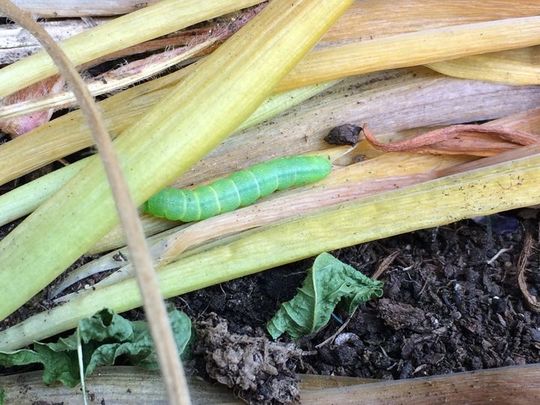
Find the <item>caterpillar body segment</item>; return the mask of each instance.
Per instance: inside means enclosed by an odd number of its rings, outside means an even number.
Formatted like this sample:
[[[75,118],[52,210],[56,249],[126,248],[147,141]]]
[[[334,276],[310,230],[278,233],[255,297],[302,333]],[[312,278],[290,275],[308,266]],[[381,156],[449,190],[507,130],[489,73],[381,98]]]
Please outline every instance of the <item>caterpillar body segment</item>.
[[[198,187],[192,190],[184,189],[167,188],[152,196],[143,206],[144,211],[158,217],[186,222],[197,221],[252,204],[257,200],[276,191],[312,183],[321,180],[329,174],[332,166],[330,161],[326,157],[318,156],[294,156],[271,160],[234,173],[227,177],[216,181],[210,184]]]

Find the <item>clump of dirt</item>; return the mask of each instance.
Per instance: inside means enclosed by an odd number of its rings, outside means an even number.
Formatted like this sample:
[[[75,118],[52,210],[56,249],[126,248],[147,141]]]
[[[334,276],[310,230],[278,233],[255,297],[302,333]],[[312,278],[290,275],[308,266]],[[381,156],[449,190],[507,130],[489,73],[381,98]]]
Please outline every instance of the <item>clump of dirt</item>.
[[[333,128],[324,139],[327,143],[335,145],[348,145],[355,146],[359,142],[360,138],[360,132],[362,131],[362,127],[351,124],[345,124]]]
[[[270,342],[261,329],[245,328],[243,334],[229,333],[227,321],[211,313],[206,320],[197,323],[198,342],[195,352],[204,356],[206,363],[206,371],[210,377],[231,388],[242,398],[250,403],[265,404],[287,404],[297,401],[299,397],[298,380],[294,372],[303,352],[293,343]]]

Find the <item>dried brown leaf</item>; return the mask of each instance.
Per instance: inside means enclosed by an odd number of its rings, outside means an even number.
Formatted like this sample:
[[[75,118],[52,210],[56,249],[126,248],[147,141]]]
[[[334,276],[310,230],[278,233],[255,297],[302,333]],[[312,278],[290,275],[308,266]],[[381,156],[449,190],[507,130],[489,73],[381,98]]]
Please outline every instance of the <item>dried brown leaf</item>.
[[[462,154],[476,156],[491,156],[506,150],[540,143],[540,136],[529,132],[492,125],[472,125],[456,125],[434,130],[404,141],[389,143],[379,142],[369,129],[364,125],[364,134],[369,143],[375,147],[385,152],[409,152],[443,154]]]

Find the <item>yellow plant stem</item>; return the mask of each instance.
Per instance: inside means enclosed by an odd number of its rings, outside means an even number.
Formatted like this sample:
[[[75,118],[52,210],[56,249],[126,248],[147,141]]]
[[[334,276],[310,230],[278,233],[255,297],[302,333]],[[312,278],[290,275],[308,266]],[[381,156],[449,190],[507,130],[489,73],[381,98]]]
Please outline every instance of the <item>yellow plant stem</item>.
[[[484,0],[480,1],[460,0],[410,0],[398,2],[374,0],[362,0],[354,3],[346,13],[329,31],[322,39],[323,44],[332,42],[336,43],[354,40],[368,41],[372,39],[408,32],[412,32],[436,28],[495,20],[532,16],[540,14],[540,3],[533,0],[514,0],[510,1],[498,0]]]
[[[258,15],[200,65],[187,81],[180,83],[147,114],[115,141],[116,150],[135,203],[140,204],[187,170],[228,136],[270,95],[272,89],[315,43],[328,28],[350,5],[350,1],[340,0],[317,1],[313,0],[279,0],[271,3]],[[0,308],[0,319],[3,319],[40,291],[114,226],[118,221],[110,191],[100,162],[95,159],[56,194],[30,216],[0,243],[0,294],[3,298]]]
[[[226,244],[184,258],[161,269],[159,274],[162,291],[165,297],[171,297],[315,255],[319,253],[415,230],[447,224],[458,220],[536,204],[540,203],[540,154],[529,157],[447,177],[355,201],[327,209],[318,213],[256,231],[252,231]],[[0,333],[0,350],[12,350],[74,327],[80,319],[91,315],[98,309],[107,307],[121,312],[140,306],[141,302],[136,283],[132,280],[127,280],[82,296],[49,311],[33,316],[20,324]]]
[[[468,0],[453,0],[442,3],[434,0],[412,0],[400,5],[399,13],[394,12],[395,5],[390,2],[371,1],[356,2],[322,39],[319,45],[324,47],[362,40],[364,42],[388,36],[431,29],[484,21],[532,16],[537,15],[540,11],[540,4],[534,4],[529,1],[520,0],[509,5],[496,0],[484,1],[480,4],[471,5]],[[37,100],[31,100],[4,107],[0,106],[0,119],[6,119],[16,115],[23,115],[34,111],[57,107],[62,100],[66,101],[68,94],[64,93],[60,95],[47,97]],[[95,88],[100,87],[101,91],[114,85],[114,80],[107,80],[108,84],[95,83]],[[130,79],[126,76],[122,81]],[[369,18],[364,17],[369,14]]]
[[[440,73],[459,78],[497,82],[516,85],[536,85],[540,84],[540,46],[524,48],[480,55],[429,64],[426,66]]]
[[[164,0],[157,3],[83,32],[62,42],[61,47],[75,66],[85,63],[114,52],[212,18],[244,8],[262,2],[258,0],[214,0],[210,1],[188,0]],[[39,52],[10,65],[0,70],[0,97],[4,97],[33,83],[57,73],[57,69],[50,57],[45,52]]]
[[[540,16],[534,16],[452,26],[396,35],[316,50],[312,52],[288,74],[275,90],[281,91],[298,86],[380,70],[426,64],[478,54],[532,46],[540,44]]]

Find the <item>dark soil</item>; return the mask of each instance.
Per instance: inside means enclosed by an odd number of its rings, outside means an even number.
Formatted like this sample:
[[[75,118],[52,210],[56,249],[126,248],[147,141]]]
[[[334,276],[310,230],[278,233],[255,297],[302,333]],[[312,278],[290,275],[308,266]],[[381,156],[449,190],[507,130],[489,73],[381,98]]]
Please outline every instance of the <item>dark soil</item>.
[[[536,362],[540,362],[540,315],[528,309],[517,284],[517,265],[525,232],[538,236],[538,222],[535,211],[528,210],[472,221],[465,221],[444,227],[416,232],[332,252],[340,259],[367,274],[372,274],[388,256],[398,254],[380,278],[385,282],[383,299],[364,304],[349,320],[346,314],[336,313],[327,327],[316,335],[300,340],[299,347],[314,354],[303,357],[303,372],[389,379],[397,379]],[[203,318],[211,311],[228,320],[231,332],[240,333],[248,326],[252,328],[263,327],[281,303],[291,298],[302,281],[310,260],[294,264],[184,295],[175,302],[194,318]],[[540,289],[540,272],[532,271],[527,273],[530,294],[537,296]],[[538,254],[534,249],[528,261],[528,269],[538,269]],[[344,322],[348,322],[340,333],[321,347],[316,347],[335,334]],[[490,260],[502,249],[506,249],[495,260]],[[524,212],[529,219],[521,218]]]

